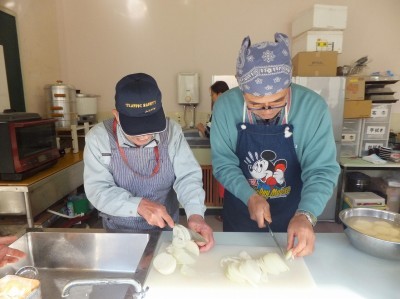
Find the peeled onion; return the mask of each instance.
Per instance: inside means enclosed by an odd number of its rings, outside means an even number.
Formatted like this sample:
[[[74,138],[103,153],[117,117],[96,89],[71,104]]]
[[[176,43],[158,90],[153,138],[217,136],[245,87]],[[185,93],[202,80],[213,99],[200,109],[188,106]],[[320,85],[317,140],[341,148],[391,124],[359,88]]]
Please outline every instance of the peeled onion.
[[[220,260],[220,265],[225,268],[225,276],[232,281],[239,283],[248,283],[254,286],[260,283],[268,281],[268,275],[278,275],[289,270],[289,268],[281,257],[276,252],[268,253],[257,259],[253,259],[246,251],[240,252],[238,257],[225,257]]]
[[[175,271],[178,264],[181,268],[181,273],[187,276],[191,276],[195,275],[193,269],[188,266],[196,263],[200,252],[198,245],[192,240],[189,232],[183,225],[176,224],[173,229],[173,237],[171,245],[167,246],[164,252],[159,253],[153,260],[153,264],[155,269],[162,274],[166,275],[171,274]]]
[[[162,252],[155,257],[153,261],[153,265],[156,270],[162,274],[167,275],[172,274],[175,270],[177,265],[177,261],[176,260],[171,254],[164,252]]]

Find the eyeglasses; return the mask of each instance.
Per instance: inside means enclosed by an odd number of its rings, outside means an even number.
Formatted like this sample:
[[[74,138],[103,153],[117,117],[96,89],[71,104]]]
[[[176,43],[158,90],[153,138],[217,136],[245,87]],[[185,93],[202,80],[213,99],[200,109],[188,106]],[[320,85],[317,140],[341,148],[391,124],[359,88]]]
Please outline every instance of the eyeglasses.
[[[269,110],[280,109],[286,107],[287,103],[285,100],[287,96],[288,93],[287,93],[281,97],[269,102],[270,103],[261,103],[253,102],[251,97],[247,101],[246,99],[247,105],[247,109],[251,111]],[[280,104],[283,102],[285,102],[284,104]]]
[[[286,107],[287,103],[283,104],[285,105],[271,106],[266,106],[262,104],[251,105],[253,106],[251,107],[247,106],[247,109],[251,111],[264,110],[271,110],[278,109]]]

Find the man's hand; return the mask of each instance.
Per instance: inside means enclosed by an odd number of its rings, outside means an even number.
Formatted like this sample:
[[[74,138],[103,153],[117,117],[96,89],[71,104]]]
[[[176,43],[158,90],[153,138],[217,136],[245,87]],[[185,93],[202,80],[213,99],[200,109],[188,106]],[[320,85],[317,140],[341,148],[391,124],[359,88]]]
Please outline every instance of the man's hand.
[[[138,214],[144,218],[150,225],[153,225],[158,227],[163,228],[167,225],[172,228],[174,227],[174,222],[172,218],[168,213],[166,209],[163,205],[151,201],[151,200],[144,198],[143,197],[138,206]]]
[[[188,222],[188,227],[193,230],[200,234],[207,240],[207,244],[199,243],[198,244],[200,252],[205,252],[211,249],[214,245],[215,241],[214,242],[213,232],[212,228],[205,222],[204,218],[200,215],[199,215],[194,214],[189,217]]]
[[[5,237],[0,237],[0,267],[2,267],[9,263],[14,263],[18,261],[21,258],[25,257],[26,255],[25,253],[19,250],[8,247],[8,245],[9,245],[14,242],[17,238],[16,236],[9,236]]]
[[[305,215],[297,214],[290,220],[287,232],[288,242],[287,250],[292,249],[293,256],[303,256],[310,255],[314,251],[315,237],[314,231],[312,225],[308,220]],[[295,238],[297,238],[297,243],[295,246]]]
[[[259,228],[263,228],[267,225],[265,225],[265,221],[272,222],[272,220],[270,212],[270,207],[267,201],[264,197],[259,195],[255,192],[250,198],[248,202],[248,208],[250,216],[252,220],[256,221]]]

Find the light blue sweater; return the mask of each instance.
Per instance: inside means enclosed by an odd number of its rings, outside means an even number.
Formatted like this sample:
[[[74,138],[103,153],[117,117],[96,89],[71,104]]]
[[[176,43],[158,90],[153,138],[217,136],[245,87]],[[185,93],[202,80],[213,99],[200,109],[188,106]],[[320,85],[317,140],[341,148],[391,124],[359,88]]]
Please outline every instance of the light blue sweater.
[[[294,126],[293,136],[296,153],[302,169],[301,177],[303,184],[300,203],[298,208],[309,212],[318,217],[323,211],[327,202],[332,195],[333,189],[336,186],[340,169],[336,159],[336,147],[333,132],[331,117],[328,106],[322,97],[316,93],[300,85],[291,84],[291,106],[288,116],[288,122]],[[238,135],[236,127],[237,123],[242,122],[244,101],[242,91],[237,87],[222,94],[214,105],[213,114],[213,120],[211,128],[211,142],[213,171],[216,178],[224,187],[246,204],[251,196],[255,191],[249,184],[239,167],[239,160],[235,153]]]
[[[142,198],[116,185],[112,174],[109,169],[109,165],[111,160],[111,151],[109,137],[103,122],[101,122],[93,127],[86,136],[86,143],[84,151],[84,186],[87,197],[94,207],[100,211],[109,215],[123,217],[138,216],[137,209]],[[193,154],[183,134],[180,125],[170,119],[168,130],[168,153],[174,169],[175,175],[175,179],[173,187],[176,192],[178,200],[185,210],[187,218],[194,213],[203,216],[206,209],[204,204],[205,198],[205,193],[202,182],[202,173],[201,168]],[[117,131],[119,144],[122,148],[127,147],[136,147],[124,135],[120,126],[118,124]],[[146,147],[154,147],[157,143],[153,141],[149,143]],[[160,138],[159,134],[155,134],[155,139],[159,142]]]

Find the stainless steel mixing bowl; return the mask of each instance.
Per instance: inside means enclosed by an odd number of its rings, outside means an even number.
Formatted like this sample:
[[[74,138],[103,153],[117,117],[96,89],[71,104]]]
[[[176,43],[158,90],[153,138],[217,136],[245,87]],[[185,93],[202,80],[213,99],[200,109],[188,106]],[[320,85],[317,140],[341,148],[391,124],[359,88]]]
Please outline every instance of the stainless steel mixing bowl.
[[[353,246],[358,249],[364,252],[374,256],[386,259],[393,259],[400,260],[400,243],[383,240],[375,237],[369,236],[358,231],[348,225],[348,218],[355,216],[373,217],[388,220],[400,225],[400,214],[388,211],[366,208],[351,208],[340,211],[339,218],[343,223],[345,228],[344,231]]]

